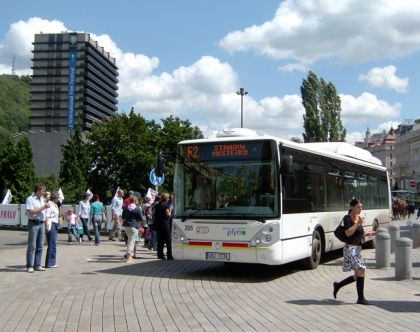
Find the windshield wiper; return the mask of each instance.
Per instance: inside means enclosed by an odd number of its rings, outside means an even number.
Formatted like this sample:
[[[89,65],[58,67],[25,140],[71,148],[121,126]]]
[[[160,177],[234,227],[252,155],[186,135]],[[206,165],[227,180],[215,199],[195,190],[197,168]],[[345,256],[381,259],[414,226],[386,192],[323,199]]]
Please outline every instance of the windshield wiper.
[[[197,210],[189,214],[188,215],[181,218],[181,222],[185,222],[187,219],[192,217],[198,213],[199,212],[206,210],[209,210],[207,209],[197,209]]]

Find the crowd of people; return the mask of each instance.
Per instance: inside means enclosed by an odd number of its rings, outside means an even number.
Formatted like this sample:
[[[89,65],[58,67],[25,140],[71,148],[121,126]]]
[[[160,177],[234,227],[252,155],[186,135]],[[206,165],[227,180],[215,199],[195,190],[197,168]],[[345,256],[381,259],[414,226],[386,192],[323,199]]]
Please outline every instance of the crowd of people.
[[[28,218],[28,241],[26,257],[26,272],[43,271],[50,268],[57,268],[57,236],[62,220],[67,221],[68,240],[69,244],[73,242],[82,243],[86,234],[87,241],[94,241],[95,246],[99,246],[101,242],[100,234],[102,223],[106,221],[105,208],[98,195],[87,192],[82,194],[77,211],[70,207],[63,215],[61,211],[61,203],[58,192],[47,193],[44,184],[37,184],[32,195],[26,199],[26,211]],[[129,191],[124,200],[124,190],[118,189],[111,203],[111,217],[112,227],[108,235],[109,241],[126,241],[127,247],[124,258],[127,263],[135,262],[137,243],[143,238],[144,246],[157,252],[157,258],[172,260],[171,235],[173,208],[170,194],[164,193],[154,201],[151,197],[145,197],[143,202],[138,191]],[[45,238],[47,245],[44,267],[41,263]],[[90,234],[90,225],[93,225],[94,237]],[[166,257],[164,251],[166,245]]]

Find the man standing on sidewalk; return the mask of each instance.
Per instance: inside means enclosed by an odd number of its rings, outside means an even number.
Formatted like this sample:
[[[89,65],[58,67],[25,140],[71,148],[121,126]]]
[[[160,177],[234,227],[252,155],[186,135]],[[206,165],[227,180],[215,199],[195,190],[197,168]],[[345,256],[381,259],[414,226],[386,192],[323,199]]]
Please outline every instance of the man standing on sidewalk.
[[[41,265],[42,253],[44,240],[45,228],[44,224],[45,218],[44,210],[50,207],[48,203],[43,204],[43,198],[46,188],[44,184],[37,184],[34,189],[34,193],[26,199],[26,209],[28,217],[28,233],[27,260],[26,264],[27,272],[31,273],[34,271],[46,271]]]
[[[112,229],[109,235],[109,240],[115,241],[117,239],[116,238],[121,240],[121,227],[122,219],[121,221],[122,216],[123,198],[124,193],[122,189],[118,189],[116,194],[113,198],[111,204],[112,217],[113,225]]]

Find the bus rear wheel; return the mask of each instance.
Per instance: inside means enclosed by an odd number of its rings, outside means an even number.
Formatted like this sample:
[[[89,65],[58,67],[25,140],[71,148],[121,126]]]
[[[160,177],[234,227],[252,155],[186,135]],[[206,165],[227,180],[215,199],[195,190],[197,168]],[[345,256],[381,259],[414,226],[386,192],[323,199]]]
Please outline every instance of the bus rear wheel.
[[[303,264],[304,268],[309,269],[316,269],[319,264],[321,259],[322,251],[322,240],[320,232],[316,229],[313,233],[312,238],[311,255],[303,261]]]

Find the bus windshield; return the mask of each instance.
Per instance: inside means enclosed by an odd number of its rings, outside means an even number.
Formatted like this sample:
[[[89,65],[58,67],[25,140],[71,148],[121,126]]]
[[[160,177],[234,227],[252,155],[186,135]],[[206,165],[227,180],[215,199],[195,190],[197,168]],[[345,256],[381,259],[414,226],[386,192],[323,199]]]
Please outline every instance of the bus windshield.
[[[273,218],[279,215],[278,178],[276,164],[277,157],[274,142],[270,140],[257,140],[255,141],[198,143],[194,144],[183,144],[179,146],[175,175],[175,213],[178,218],[202,217],[209,218],[223,218],[260,219]]]

